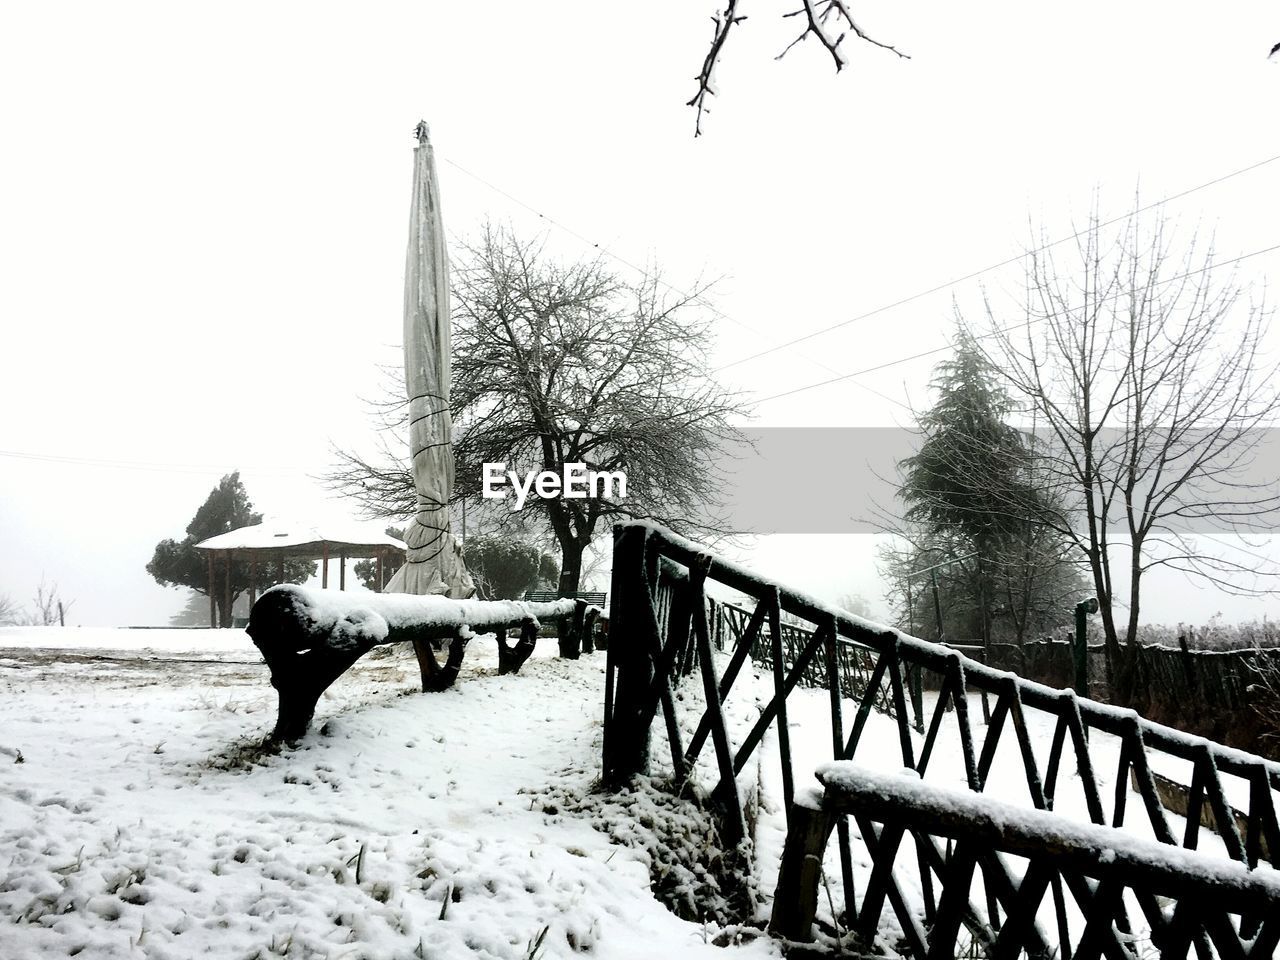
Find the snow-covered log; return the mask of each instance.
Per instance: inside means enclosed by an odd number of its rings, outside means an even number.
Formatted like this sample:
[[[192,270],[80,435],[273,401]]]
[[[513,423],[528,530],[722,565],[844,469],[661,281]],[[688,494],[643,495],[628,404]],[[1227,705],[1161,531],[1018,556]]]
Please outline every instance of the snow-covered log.
[[[405,641],[449,641],[449,651],[443,667],[433,660],[423,666],[423,689],[444,690],[456,679],[467,641],[477,634],[497,633],[503,672],[514,672],[532,651],[541,620],[582,624],[584,603],[569,598],[548,602],[460,600],[434,595],[352,593],[308,588],[286,584],[267,589],[253,606],[247,631],[271,670],[271,681],[279,695],[279,712],[273,739],[293,739],[306,732],[320,694],[361,656],[377,645]],[[517,627],[522,635],[514,649],[506,645],[506,632]]]

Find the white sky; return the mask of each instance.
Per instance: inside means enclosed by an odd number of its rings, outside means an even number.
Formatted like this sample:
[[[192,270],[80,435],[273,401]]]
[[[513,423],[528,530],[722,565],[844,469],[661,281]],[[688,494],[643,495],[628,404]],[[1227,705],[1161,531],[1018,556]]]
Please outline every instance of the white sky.
[[[431,122],[449,231],[465,237],[487,216],[550,232],[553,247],[571,256],[591,252],[572,232],[634,264],[657,259],[675,283],[717,276],[721,363],[980,271],[1025,249],[1030,220],[1061,236],[1100,193],[1103,215],[1123,212],[1139,186],[1145,200],[1171,195],[1280,153],[1280,64],[1264,57],[1280,34],[1280,12],[1273,3],[858,3],[862,26],[912,55],[911,61],[850,41],[851,68],[837,77],[824,53],[808,41],[775,63],[795,21],[777,18],[787,5],[753,0],[723,59],[706,135],[695,141],[688,100],[710,33],[711,0],[637,4],[496,2],[482,5],[417,1],[406,4],[9,4],[0,15],[0,324],[0,593],[26,601],[42,573],[77,603],[71,620],[91,624],[163,622],[182,598],[155,585],[142,569],[158,539],[178,536],[219,475],[238,467],[259,510],[293,516],[339,509],[308,479],[327,465],[329,442],[363,443],[369,426],[358,398],[378,393],[377,362],[397,362],[414,123]],[[951,329],[951,303],[1017,287],[1018,266],[960,284],[723,373],[727,382],[766,395],[940,346]],[[758,425],[885,425],[905,422],[905,411],[858,386],[921,403],[930,359],[760,405]],[[1224,257],[1280,243],[1280,161],[1170,203],[1169,213],[1214,226]],[[787,538],[757,545],[757,565],[824,594],[879,593],[869,566],[871,537]],[[1263,612],[1178,583],[1149,598],[1152,619],[1177,620]],[[1247,261],[1240,276],[1261,282],[1280,262],[1275,253]]]

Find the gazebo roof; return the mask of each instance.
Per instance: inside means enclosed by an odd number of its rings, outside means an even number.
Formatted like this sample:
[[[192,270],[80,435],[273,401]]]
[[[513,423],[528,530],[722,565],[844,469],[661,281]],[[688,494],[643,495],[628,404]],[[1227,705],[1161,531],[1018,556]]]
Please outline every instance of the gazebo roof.
[[[315,559],[343,554],[349,557],[372,556],[391,551],[403,553],[406,545],[372,525],[353,521],[331,522],[315,525],[267,517],[262,523],[232,530],[195,544],[196,549],[219,552],[234,551],[245,554],[260,553],[265,555]]]

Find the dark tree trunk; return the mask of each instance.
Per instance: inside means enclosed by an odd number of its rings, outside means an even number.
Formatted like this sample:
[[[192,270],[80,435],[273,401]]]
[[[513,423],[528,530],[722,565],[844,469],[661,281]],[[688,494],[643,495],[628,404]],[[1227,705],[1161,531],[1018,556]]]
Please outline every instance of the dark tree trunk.
[[[574,597],[579,591],[584,544],[576,539],[568,539],[561,542],[562,560],[558,591],[560,597]],[[581,652],[581,635],[583,627],[583,604],[579,603],[572,622],[562,621],[558,628],[560,655],[568,659],[578,659]]]
[[[573,597],[578,592],[580,585],[581,573],[584,545],[575,539],[561,541],[562,559],[558,590],[559,597]]]

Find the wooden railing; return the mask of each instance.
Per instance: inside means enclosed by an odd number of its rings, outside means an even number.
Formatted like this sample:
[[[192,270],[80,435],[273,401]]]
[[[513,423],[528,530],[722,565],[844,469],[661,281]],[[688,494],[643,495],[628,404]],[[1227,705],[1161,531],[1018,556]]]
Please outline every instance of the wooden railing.
[[[882,683],[877,686],[873,683],[876,655],[873,649],[839,636],[837,650],[837,674],[843,696],[860,701],[868,695],[874,700],[874,709],[889,716],[894,716],[894,707],[890,690]],[[735,648],[742,642],[751,624],[752,611],[733,603],[726,603],[707,598],[708,614],[720,649],[726,643]],[[780,626],[783,667],[795,663],[817,631],[782,619]],[[749,657],[757,666],[773,670],[772,629],[766,626],[757,630],[750,641]],[[813,658],[797,680],[797,686],[825,689],[831,684],[826,672],[826,661]],[[915,716],[919,717],[923,711],[917,698],[917,685],[913,683],[911,689]],[[714,627],[718,621],[724,626],[717,634]]]
[[[775,900],[772,929],[791,940],[809,940],[819,892],[819,864],[835,819],[852,816],[876,866],[848,923],[864,944],[874,941],[885,907],[892,908],[903,936],[898,949],[910,958],[951,957],[963,926],[986,957],[1131,957],[1133,945],[1146,942],[1135,954],[1185,957],[1192,944],[1201,957],[1271,957],[1280,939],[1280,878],[1270,871],[1249,871],[1245,865],[1135,838],[1129,832],[1111,827],[1075,823],[1047,811],[1027,811],[974,793],[924,784],[908,776],[867,770],[848,763],[834,763],[818,769],[824,793],[796,806],[780,871],[779,890],[794,891],[794,896]],[[930,892],[921,917],[891,867],[907,838],[922,855],[923,887]],[[1131,898],[1141,912],[1147,929],[1136,934],[1125,901]],[[973,906],[974,882],[990,894],[984,907]],[[1019,876],[1011,865],[1010,856],[1027,861]]]
[[[796,780],[789,740],[786,699],[805,677],[823,676],[829,693],[831,758],[857,760],[872,709],[884,705],[896,728],[895,766],[915,769],[927,783],[945,716],[958,732],[964,780],[970,791],[984,791],[1003,738],[1016,742],[1016,770],[1031,807],[1051,811],[1062,780],[1077,771],[1089,822],[1123,826],[1133,772],[1142,814],[1158,842],[1195,849],[1201,839],[1200,812],[1206,805],[1215,812],[1215,829],[1231,858],[1254,866],[1264,847],[1280,851],[1280,829],[1271,790],[1280,788],[1280,764],[1146,721],[1135,712],[1100,704],[984,666],[954,651],[866,621],[764,578],[660,527],[643,522],[615,526],[610,643],[608,653],[603,760],[605,785],[619,786],[648,769],[652,723],[661,708],[676,781],[686,779],[708,738],[713,745],[719,777],[712,794],[722,810],[724,834],[732,842],[746,833],[738,778],[771,726],[776,726],[784,800],[791,811]],[[774,694],[749,732],[737,743],[731,742],[722,709],[751,651],[765,643]],[[1157,793],[1151,762],[1159,754],[1192,764],[1187,826],[1178,836]],[[707,705],[686,747],[674,707],[673,686],[695,671],[700,675]],[[938,674],[939,690],[922,737],[914,733],[908,705],[910,678],[917,669]],[[1115,738],[1119,750],[1109,803],[1089,745],[1092,730]],[[755,601],[753,610],[711,621],[708,584],[719,584]],[[846,916],[857,916],[847,817],[836,823]],[[850,654],[871,664],[857,694],[848,694],[841,663]],[[1242,822],[1231,812],[1225,781],[1241,780],[1250,800]],[[1053,731],[1042,763],[1027,725],[1033,715],[1044,718]],[[986,693],[994,700],[989,721],[981,726],[970,714],[970,697]],[[805,624],[785,641],[784,614]],[[719,637],[728,661],[717,669],[713,635]],[[921,877],[930,875],[923,850],[918,850]],[[1050,884],[1056,901],[1063,897],[1060,879]],[[844,717],[847,698],[854,700],[851,724]]]

